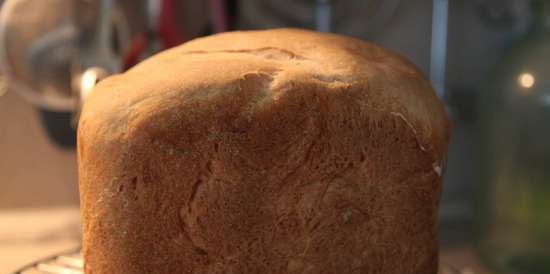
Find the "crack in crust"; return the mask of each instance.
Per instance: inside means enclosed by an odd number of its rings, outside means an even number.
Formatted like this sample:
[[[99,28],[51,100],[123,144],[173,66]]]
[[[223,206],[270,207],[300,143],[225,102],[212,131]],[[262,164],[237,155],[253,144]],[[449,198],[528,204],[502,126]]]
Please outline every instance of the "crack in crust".
[[[427,152],[431,150],[429,148],[424,146],[419,138],[418,134],[412,123],[408,121],[402,113],[394,112],[390,112],[390,114],[399,118],[400,119],[410,128],[414,135],[417,143],[419,147],[422,151]]]
[[[275,47],[260,47],[262,48],[250,49],[221,50],[203,51],[199,50],[189,51],[184,52],[183,54],[200,54],[223,53],[228,53],[247,54],[273,60],[311,60],[303,56],[297,54],[291,51]]]

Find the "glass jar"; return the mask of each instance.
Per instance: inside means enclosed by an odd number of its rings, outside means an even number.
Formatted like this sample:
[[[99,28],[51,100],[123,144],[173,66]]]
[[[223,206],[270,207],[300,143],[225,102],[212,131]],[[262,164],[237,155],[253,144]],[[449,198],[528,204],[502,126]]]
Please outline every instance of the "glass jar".
[[[534,23],[530,32],[505,54],[481,89],[478,107],[480,143],[480,168],[481,180],[479,184],[477,204],[477,239],[478,249],[483,259],[500,274],[550,274],[550,1],[536,0],[532,3]]]

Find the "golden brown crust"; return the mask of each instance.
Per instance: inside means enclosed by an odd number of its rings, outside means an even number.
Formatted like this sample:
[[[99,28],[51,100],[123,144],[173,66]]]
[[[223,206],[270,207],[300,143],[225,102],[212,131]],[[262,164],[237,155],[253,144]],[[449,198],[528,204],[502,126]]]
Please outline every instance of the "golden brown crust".
[[[82,113],[78,135],[78,150],[82,213],[84,224],[84,252],[87,274],[137,273],[333,273],[436,274],[437,264],[436,215],[449,136],[449,123],[442,106],[426,80],[410,63],[388,51],[359,40],[301,30],[280,29],[265,31],[233,32],[198,39],[153,57],[124,74],[104,80],[89,98]]]

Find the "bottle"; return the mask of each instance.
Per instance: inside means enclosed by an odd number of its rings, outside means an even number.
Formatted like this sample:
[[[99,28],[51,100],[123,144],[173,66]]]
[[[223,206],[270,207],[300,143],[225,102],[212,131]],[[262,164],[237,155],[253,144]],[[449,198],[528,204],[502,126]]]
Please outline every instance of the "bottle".
[[[483,260],[498,273],[507,274],[550,274],[550,1],[542,0],[533,0],[532,4],[534,19],[532,28],[517,44],[506,53],[482,87],[478,106],[480,143],[480,181],[478,185],[476,215],[476,241],[478,250]]]

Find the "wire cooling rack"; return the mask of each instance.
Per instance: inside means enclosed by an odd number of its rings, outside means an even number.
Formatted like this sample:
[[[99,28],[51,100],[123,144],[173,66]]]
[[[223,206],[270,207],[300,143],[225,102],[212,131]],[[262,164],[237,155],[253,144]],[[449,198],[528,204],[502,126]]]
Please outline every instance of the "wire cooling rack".
[[[29,264],[21,268],[12,274],[84,274],[83,267],[84,263],[80,247],[75,249],[60,253],[55,254]],[[443,264],[440,268],[439,274],[465,274],[447,265]]]
[[[24,266],[18,270],[12,273],[15,274],[84,274],[83,268],[84,262],[82,257],[81,248],[76,248],[64,252],[55,254],[39,260]]]

